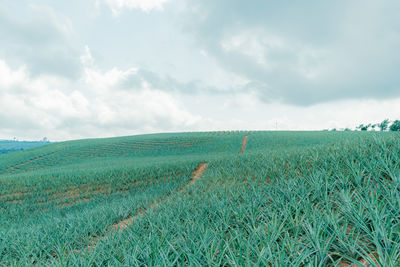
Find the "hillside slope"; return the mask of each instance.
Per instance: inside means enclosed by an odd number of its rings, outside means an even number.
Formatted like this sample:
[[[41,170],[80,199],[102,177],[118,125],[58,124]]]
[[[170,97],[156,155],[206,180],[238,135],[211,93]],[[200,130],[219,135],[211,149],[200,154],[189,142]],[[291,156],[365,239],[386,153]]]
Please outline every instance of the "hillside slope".
[[[50,264],[55,265],[149,265],[316,265],[380,264],[386,266],[398,266],[400,251],[400,142],[397,135],[392,133],[330,132],[208,132],[147,135],[115,138],[70,141],[0,156],[0,263],[6,265]]]

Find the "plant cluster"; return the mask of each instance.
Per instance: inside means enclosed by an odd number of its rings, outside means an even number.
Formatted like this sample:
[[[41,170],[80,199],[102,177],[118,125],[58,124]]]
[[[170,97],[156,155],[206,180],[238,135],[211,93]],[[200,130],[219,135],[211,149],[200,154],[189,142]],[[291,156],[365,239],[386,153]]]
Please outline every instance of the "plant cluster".
[[[386,119],[382,121],[382,122],[374,124],[368,123],[370,124],[360,124],[359,126],[355,127],[361,131],[363,131],[374,130],[378,128],[381,130],[379,131],[385,131],[389,130],[390,131],[399,132],[400,130],[400,120],[397,120],[391,121],[388,119]]]
[[[396,133],[364,132],[206,132],[77,141],[51,145],[33,150],[27,159],[45,155],[36,166],[23,165],[16,172],[6,171],[0,177],[0,241],[0,264],[17,266],[30,264],[70,266],[82,265],[127,266],[303,266],[347,266],[353,264],[379,266],[400,266],[400,142]],[[208,167],[202,178],[188,186],[193,171],[200,162],[208,162]],[[144,211],[143,216],[138,217],[123,231],[111,231],[110,226]],[[25,160],[23,153],[16,152],[11,159],[0,159],[0,167],[7,171],[7,166]],[[66,160],[64,166],[61,154],[54,150],[63,145],[66,159],[70,155],[82,155],[77,159]],[[238,155],[244,135],[250,136],[244,154]],[[105,156],[104,151],[112,152]]]

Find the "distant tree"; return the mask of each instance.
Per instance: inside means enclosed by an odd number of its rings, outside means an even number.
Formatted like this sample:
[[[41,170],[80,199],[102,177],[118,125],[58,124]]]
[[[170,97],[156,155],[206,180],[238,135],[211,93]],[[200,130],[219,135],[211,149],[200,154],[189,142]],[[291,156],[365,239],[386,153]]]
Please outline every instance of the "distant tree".
[[[330,131],[337,131],[336,128],[334,128]]]
[[[400,131],[400,120],[395,120],[390,127],[390,131]]]
[[[362,131],[368,131],[368,130],[371,126],[371,124],[366,125],[362,124],[361,123],[358,127],[357,125],[357,129],[360,129]]]
[[[380,123],[378,125],[380,129],[380,131],[386,131],[388,128],[390,122],[389,119],[386,119],[384,120]]]
[[[345,128],[344,131],[351,131],[351,129],[349,128]]]
[[[46,137],[45,136],[42,140],[42,142],[49,142],[49,139]]]

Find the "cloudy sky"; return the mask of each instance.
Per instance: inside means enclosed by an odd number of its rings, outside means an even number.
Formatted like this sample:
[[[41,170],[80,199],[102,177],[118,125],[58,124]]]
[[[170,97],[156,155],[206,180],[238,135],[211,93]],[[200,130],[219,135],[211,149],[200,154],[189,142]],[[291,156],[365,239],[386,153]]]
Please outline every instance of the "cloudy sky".
[[[2,0],[0,4],[0,139],[35,140],[46,136],[51,140],[114,136],[159,132],[221,130],[312,130],[353,127],[361,123],[381,121],[386,118],[400,119],[400,2],[396,0],[280,1],[254,0],[77,0],[63,1],[41,0]]]

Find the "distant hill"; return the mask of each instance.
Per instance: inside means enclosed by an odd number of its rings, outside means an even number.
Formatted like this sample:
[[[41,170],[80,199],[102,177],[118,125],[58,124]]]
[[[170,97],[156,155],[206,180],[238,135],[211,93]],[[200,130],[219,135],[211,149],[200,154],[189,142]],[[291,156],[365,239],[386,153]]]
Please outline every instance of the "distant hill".
[[[18,151],[46,145],[51,143],[47,141],[22,141],[4,140],[0,140],[0,154],[6,154],[6,153]]]

